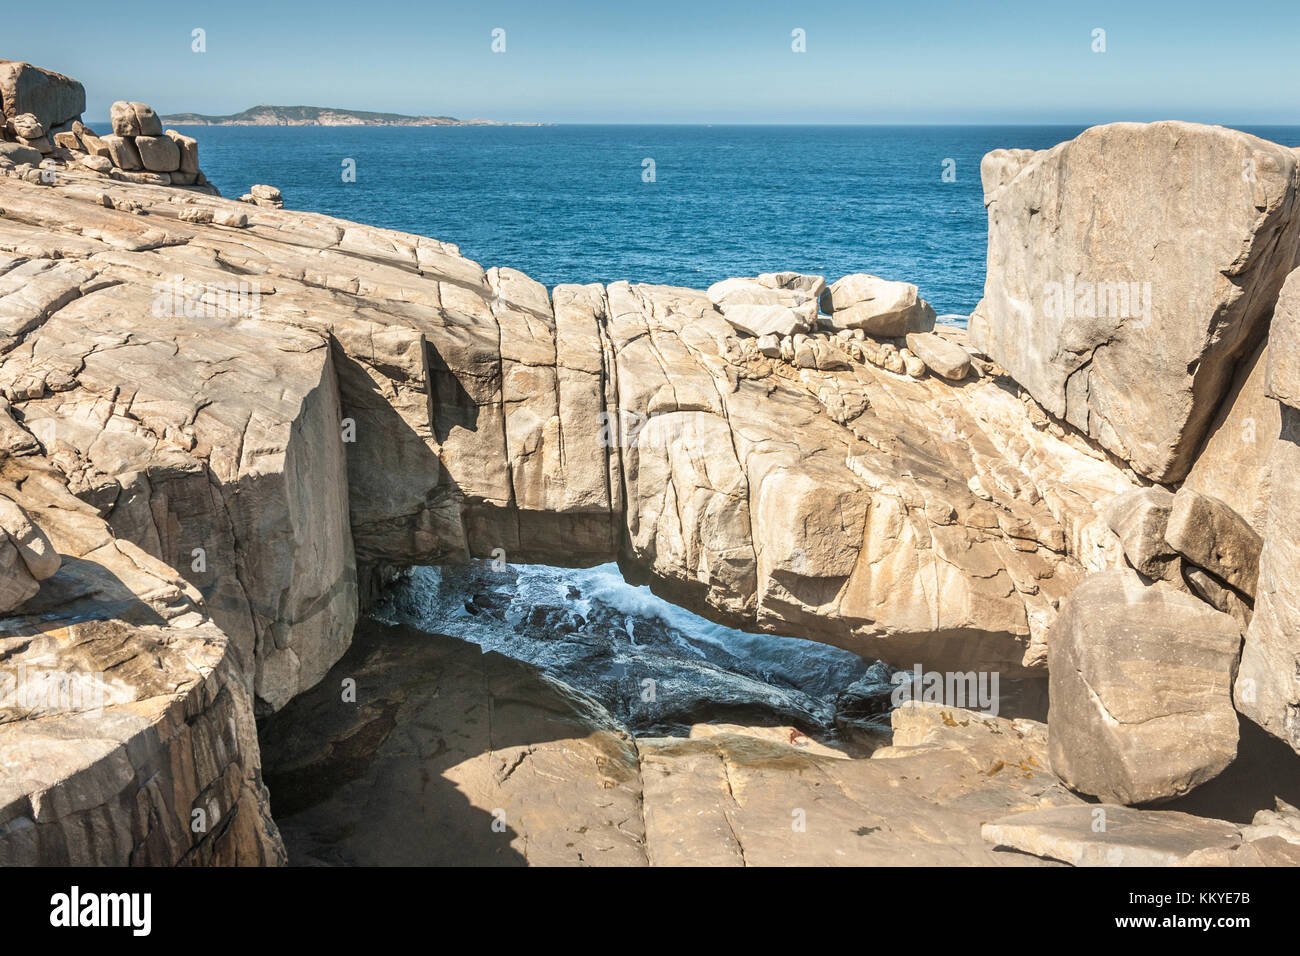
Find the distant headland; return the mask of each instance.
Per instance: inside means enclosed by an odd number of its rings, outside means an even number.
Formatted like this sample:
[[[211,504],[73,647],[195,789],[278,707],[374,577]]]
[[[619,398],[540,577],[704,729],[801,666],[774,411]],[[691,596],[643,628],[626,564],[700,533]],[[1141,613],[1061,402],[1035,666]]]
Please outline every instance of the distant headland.
[[[180,113],[161,116],[163,123],[178,125],[233,126],[542,126],[547,124],[532,122],[506,123],[483,119],[464,120],[447,116],[414,116],[392,113],[305,106],[281,106],[259,105],[238,113],[227,115],[209,115],[194,113]]]

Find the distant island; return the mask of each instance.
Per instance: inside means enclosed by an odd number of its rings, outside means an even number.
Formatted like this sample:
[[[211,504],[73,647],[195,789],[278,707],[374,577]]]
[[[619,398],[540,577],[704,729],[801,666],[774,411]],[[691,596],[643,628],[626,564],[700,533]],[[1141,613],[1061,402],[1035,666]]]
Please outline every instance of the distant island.
[[[227,115],[209,115],[193,113],[164,114],[161,119],[164,123],[176,125],[231,126],[541,126],[546,124],[532,122],[504,123],[483,119],[464,120],[447,116],[412,116],[394,113],[302,106],[281,106],[259,105],[238,113]]]

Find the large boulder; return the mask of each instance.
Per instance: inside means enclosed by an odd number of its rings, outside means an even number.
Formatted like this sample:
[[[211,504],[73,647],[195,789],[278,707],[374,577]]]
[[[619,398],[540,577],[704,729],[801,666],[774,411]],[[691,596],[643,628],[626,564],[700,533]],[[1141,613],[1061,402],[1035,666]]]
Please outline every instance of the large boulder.
[[[1049,411],[1081,429],[1151,479],[1168,483],[1185,477],[1241,356],[1257,342],[1300,245],[1300,158],[1295,151],[1237,131],[1180,122],[1122,123],[1093,128],[1049,151],[994,151],[981,167],[989,219],[988,268],[984,298],[971,319],[972,343],[1001,365]]]
[[[197,175],[199,172],[197,140],[169,128],[164,135],[177,145],[179,153],[179,171],[185,174],[192,174]]]
[[[1242,638],[1233,618],[1166,584],[1145,585],[1129,570],[1113,570],[1090,576],[1070,596],[1047,642],[1050,683],[1049,751],[1052,770],[1074,790],[1127,806],[1176,798],[1218,775],[1236,756],[1239,727],[1230,692]]]
[[[113,134],[102,137],[101,141],[108,153],[108,157],[114,166],[122,170],[131,171],[139,170],[143,168],[141,157],[132,139],[121,135]]]
[[[0,142],[0,160],[5,160],[14,165],[28,164],[36,166],[43,160],[40,151],[24,144],[16,143]]]
[[[829,313],[835,326],[841,329],[861,329],[869,335],[884,337],[904,336],[910,332],[928,332],[933,329],[936,317],[933,308],[919,296],[917,287],[910,283],[888,280],[867,274],[858,273],[845,276],[831,285],[823,297],[822,308]]]
[[[26,140],[36,140],[46,135],[46,129],[34,113],[22,113],[10,120],[9,125],[16,136]]]
[[[154,110],[146,104],[138,102],[116,101],[110,106],[110,119],[114,135],[127,137],[144,136],[161,136],[163,132],[161,121]]]
[[[3,104],[3,112],[6,117],[13,118],[23,114],[33,114],[47,130],[78,118],[85,109],[85,90],[81,83],[66,76],[39,68],[25,62],[6,60],[0,60],[0,100]]]
[[[1167,543],[1194,564],[1209,571],[1253,600],[1255,593],[1262,539],[1241,516],[1223,502],[1183,487],[1174,497],[1165,534]]]
[[[180,148],[171,138],[164,136],[142,136],[137,136],[134,142],[146,170],[158,172],[171,172],[179,169],[181,158]]]

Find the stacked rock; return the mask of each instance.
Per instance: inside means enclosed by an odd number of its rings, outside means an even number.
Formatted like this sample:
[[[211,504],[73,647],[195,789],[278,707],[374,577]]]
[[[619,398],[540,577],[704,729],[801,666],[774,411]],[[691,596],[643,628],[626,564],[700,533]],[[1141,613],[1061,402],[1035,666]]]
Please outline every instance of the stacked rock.
[[[912,284],[886,280],[866,274],[848,275],[828,287],[824,278],[790,271],[723,280],[708,288],[707,295],[724,318],[741,336],[738,355],[780,360],[800,368],[836,371],[851,369],[851,361],[866,362],[896,374],[920,378],[929,372],[951,381],[963,381],[975,367],[960,330],[945,328],[941,334],[935,332],[935,312]]]
[[[124,178],[149,184],[186,186],[206,185],[207,181],[199,169],[197,141],[174,130],[164,130],[160,119],[152,108],[140,102],[117,101],[109,109],[113,133],[98,139],[86,152],[108,159],[114,168],[127,174]]]
[[[264,207],[275,208],[283,208],[283,200],[280,190],[276,187],[264,184],[255,184],[250,187],[250,192],[240,196],[239,201]]]
[[[0,60],[0,104],[3,108],[3,121],[0,127],[0,172],[36,183],[54,182],[53,170],[75,166],[105,176],[151,185],[180,186],[216,193],[198,167],[197,141],[174,130],[163,130],[158,114],[144,103],[119,101],[111,106],[112,134],[100,137],[80,120],[85,107],[85,89],[73,79],[20,62]]]

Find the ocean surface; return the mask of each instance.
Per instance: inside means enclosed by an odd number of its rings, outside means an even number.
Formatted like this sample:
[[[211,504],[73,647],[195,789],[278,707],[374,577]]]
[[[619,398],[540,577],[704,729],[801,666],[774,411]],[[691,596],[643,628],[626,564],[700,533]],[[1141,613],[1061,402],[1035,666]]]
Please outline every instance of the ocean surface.
[[[256,182],[280,187],[287,206],[437,238],[457,244],[465,255],[483,264],[517,267],[547,285],[628,280],[703,288],[722,278],[786,269],[825,275],[829,281],[858,270],[915,283],[939,314],[968,315],[981,297],[985,270],[986,223],[979,173],[980,157],[997,147],[1047,148],[1076,135],[1083,128],[1038,126],[863,127],[753,126],[626,126],[361,128],[281,127],[179,127],[199,140],[201,168],[226,196],[238,196]],[[1300,127],[1250,127],[1246,130],[1289,146],[1300,146]],[[356,182],[342,181],[346,160],[355,160]],[[647,182],[646,159],[653,160],[654,182]]]
[[[826,740],[876,733],[885,728],[896,672],[886,665],[868,662],[849,651],[801,639],[743,632],[718,625],[653,595],[647,587],[627,584],[615,563],[584,569],[565,569],[539,565],[495,565],[490,561],[473,561],[464,565],[416,568],[387,593],[371,613],[378,620],[454,637],[527,663],[593,698],[634,733],[687,733],[693,723],[717,721],[791,726]],[[654,692],[646,695],[646,680],[652,681]]]

